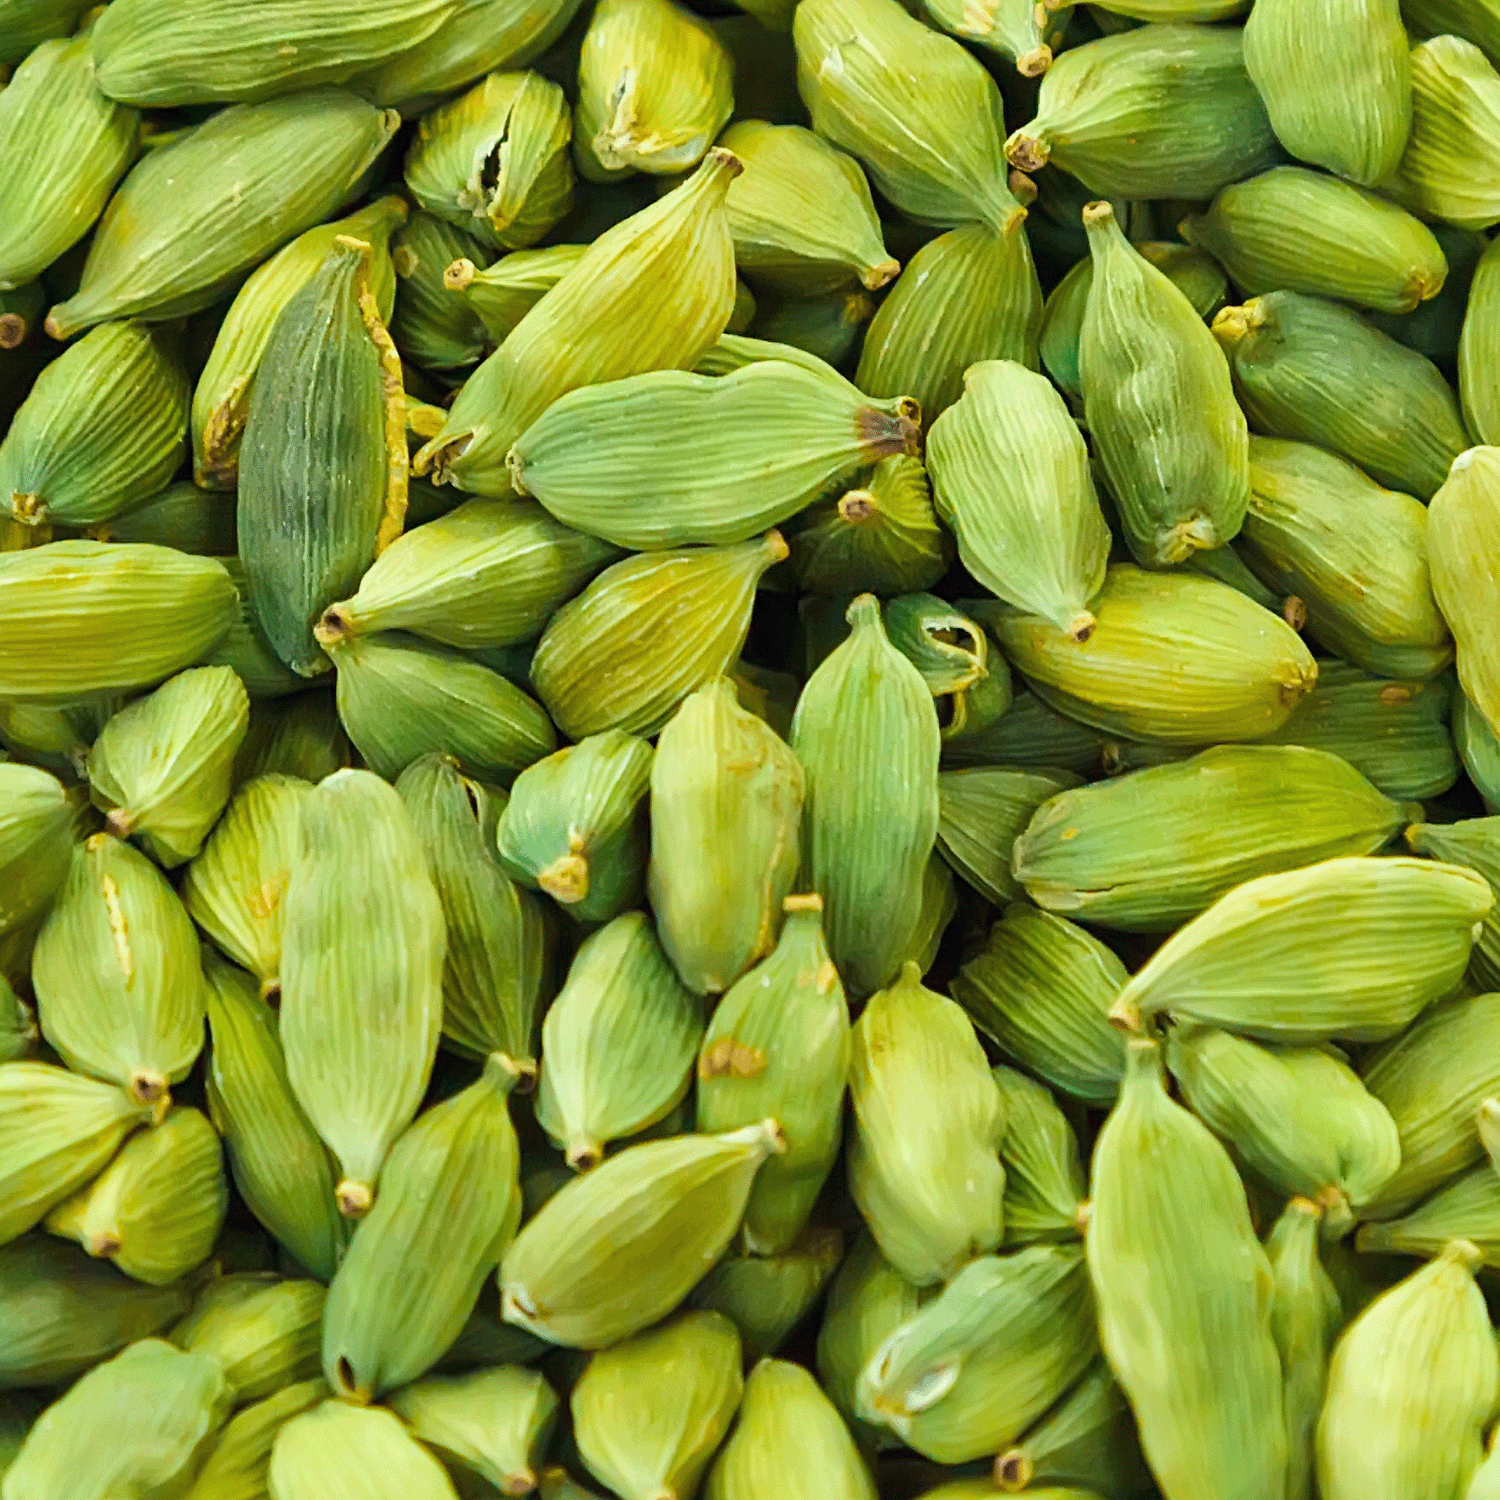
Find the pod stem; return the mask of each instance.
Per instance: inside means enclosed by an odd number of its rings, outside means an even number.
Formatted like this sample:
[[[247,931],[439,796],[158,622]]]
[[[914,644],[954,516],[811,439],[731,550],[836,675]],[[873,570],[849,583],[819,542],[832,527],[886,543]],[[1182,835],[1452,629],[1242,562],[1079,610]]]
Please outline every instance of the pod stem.
[[[373,1205],[375,1194],[371,1184],[344,1179],[337,1185],[336,1196],[339,1211],[344,1217],[357,1220],[366,1216]]]
[[[994,1461],[993,1480],[998,1489],[1007,1493],[1023,1492],[1030,1484],[1034,1473],[1034,1463],[1021,1449],[1012,1449],[997,1456]]]

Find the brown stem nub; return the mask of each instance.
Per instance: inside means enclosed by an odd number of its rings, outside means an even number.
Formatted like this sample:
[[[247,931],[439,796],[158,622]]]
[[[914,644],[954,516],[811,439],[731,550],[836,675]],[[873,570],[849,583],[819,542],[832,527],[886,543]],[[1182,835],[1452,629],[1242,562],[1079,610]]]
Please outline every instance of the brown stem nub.
[[[782,904],[784,913],[789,914],[801,911],[823,912],[824,908],[823,898],[818,892],[804,893],[785,896]]]
[[[569,1167],[580,1174],[585,1174],[600,1165],[604,1156],[602,1146],[597,1142],[589,1140],[574,1143],[567,1149],[566,1160]]]
[[[135,825],[135,817],[124,807],[117,807],[110,810],[106,817],[106,831],[116,838],[123,840],[129,838]]]
[[[994,1462],[993,1476],[994,1482],[1001,1491],[1009,1493],[1024,1491],[1030,1483],[1034,1472],[1033,1461],[1019,1449],[1013,1449],[997,1456]]]
[[[886,285],[898,275],[900,270],[900,262],[892,257],[864,268],[860,278],[863,285],[867,290],[876,290]]]
[[[163,1101],[169,1102],[169,1081],[163,1074],[146,1070],[139,1070],[132,1073],[129,1079],[127,1091],[134,1102],[141,1104],[161,1105]]]
[[[1086,610],[1081,612],[1070,621],[1065,631],[1068,639],[1077,644],[1087,642],[1095,631],[1097,623],[1096,618],[1091,612]]]
[[[314,635],[317,642],[325,648],[343,644],[353,636],[354,632],[352,622],[342,606],[336,604],[326,609],[323,615],[314,628]]]
[[[1128,1033],[1136,1033],[1141,1030],[1143,1018],[1137,1005],[1129,1001],[1116,1000],[1109,1010],[1108,1017],[1110,1023],[1118,1030]]]
[[[115,1231],[103,1231],[91,1237],[86,1247],[87,1252],[92,1258],[109,1259],[117,1255],[123,1245],[119,1236]]]
[[[536,878],[538,886],[555,900],[564,905],[574,905],[585,899],[590,889],[589,863],[586,857],[579,852],[571,852],[558,858],[539,871]]]
[[[340,1213],[346,1218],[361,1219],[370,1212],[374,1199],[374,1190],[370,1184],[344,1179],[337,1186],[336,1197]]]
[[[476,265],[468,258],[457,258],[445,270],[443,276],[444,287],[451,291],[462,291],[468,287],[477,273]]]
[[[1283,602],[1282,616],[1287,625],[1295,631],[1300,632],[1307,623],[1307,610],[1304,601],[1296,595],[1288,595]]]
[[[878,513],[878,502],[874,493],[866,489],[854,489],[846,492],[839,500],[836,507],[839,518],[850,525],[862,525]]]
[[[24,317],[16,312],[0,314],[0,349],[12,349],[24,342],[28,331],[28,326]]]
[[[1050,47],[1044,44],[1017,57],[1016,67],[1019,74],[1027,78],[1038,77],[1048,71],[1054,61],[1054,54]]]
[[[1050,146],[1042,139],[1016,131],[1005,143],[1005,156],[1011,165],[1026,173],[1036,173],[1046,166],[1050,157]]]

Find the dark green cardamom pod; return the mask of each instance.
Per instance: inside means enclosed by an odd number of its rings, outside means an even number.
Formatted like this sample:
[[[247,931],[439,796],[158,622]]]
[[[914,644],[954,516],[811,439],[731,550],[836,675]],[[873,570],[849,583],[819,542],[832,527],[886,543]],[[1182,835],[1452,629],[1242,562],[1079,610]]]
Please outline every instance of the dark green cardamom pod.
[[[253,606],[276,651],[295,670],[308,677],[328,668],[313,631],[326,606],[351,593],[374,558],[400,534],[406,506],[407,472],[404,405],[399,361],[369,289],[370,245],[341,235],[314,277],[288,302],[276,320],[251,393],[242,447],[238,499],[238,533]]]
[[[536,1030],[550,980],[551,944],[542,903],[506,876],[495,854],[495,830],[505,804],[503,796],[464,776],[452,757],[435,752],[413,761],[396,783],[424,848],[445,917],[447,944],[443,983],[443,1034],[450,1047],[480,1060],[497,1051],[511,1058],[523,1074],[534,1071]]]
[[[225,496],[201,488],[189,481],[180,481],[169,486],[128,511],[87,529],[86,534],[95,541],[168,546],[192,555],[217,558],[222,562],[234,558],[237,548],[234,505]]]
[[[517,777],[497,827],[497,847],[502,866],[513,879],[549,895],[579,923],[605,922],[643,901],[650,838],[646,803],[653,752],[648,742],[616,729],[587,737],[534,763]]]
[[[333,691],[306,691],[270,703],[252,703],[250,726],[234,766],[237,786],[257,776],[271,774],[290,775],[314,784],[351,764],[352,751],[339,719]]]
[[[343,1399],[366,1403],[425,1374],[456,1339],[520,1221],[519,1150],[509,1114],[509,1095],[519,1075],[510,1059],[495,1055],[488,1060],[480,1080],[424,1113],[392,1147],[375,1205],[357,1229],[331,1284],[323,1320],[323,1369],[328,1383]]]

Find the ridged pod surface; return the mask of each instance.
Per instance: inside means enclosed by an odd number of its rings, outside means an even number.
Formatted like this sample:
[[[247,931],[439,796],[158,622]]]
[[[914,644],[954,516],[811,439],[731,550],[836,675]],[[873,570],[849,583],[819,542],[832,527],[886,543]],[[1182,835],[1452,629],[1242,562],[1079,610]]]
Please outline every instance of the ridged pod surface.
[[[1500,883],[1500,818],[1461,819],[1451,824],[1417,823],[1407,828],[1406,839],[1413,851],[1451,864],[1464,866],[1478,872],[1495,889]],[[1500,984],[1500,922],[1493,909],[1486,917],[1471,954],[1470,974],[1478,988],[1493,990]]]
[[[1500,595],[1500,584],[1487,564],[1500,531],[1500,448],[1481,446],[1466,450],[1454,462],[1447,479],[1432,498],[1428,513],[1428,541],[1433,593],[1455,640],[1457,674],[1465,696],[1494,732],[1500,732],[1500,634],[1496,628],[1495,604]]]
[[[236,1392],[236,1405],[262,1401],[294,1383],[311,1380],[319,1372],[320,1326],[326,1291],[318,1281],[299,1277],[283,1278],[269,1272],[243,1272],[224,1275],[204,1289],[189,1315],[173,1328],[170,1341],[189,1352],[208,1353],[218,1359]]]
[[[327,1400],[285,1423],[276,1436],[267,1473],[269,1492],[279,1500],[340,1500],[386,1489],[408,1500],[455,1500],[456,1490],[442,1465],[408,1430],[398,1417],[387,1409],[356,1406],[343,1400]]]
[[[838,1230],[811,1226],[784,1253],[772,1255],[743,1254],[726,1256],[699,1284],[688,1299],[692,1306],[724,1313],[739,1330],[746,1361],[753,1362],[776,1353],[807,1318],[843,1259],[844,1237]]]

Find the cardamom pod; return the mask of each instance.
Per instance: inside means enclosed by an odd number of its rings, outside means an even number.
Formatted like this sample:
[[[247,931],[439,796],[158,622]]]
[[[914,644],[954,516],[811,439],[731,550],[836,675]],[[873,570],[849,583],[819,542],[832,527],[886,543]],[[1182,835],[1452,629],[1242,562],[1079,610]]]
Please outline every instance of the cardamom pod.
[[[314,784],[351,764],[352,750],[337,716],[335,696],[332,691],[306,691],[272,704],[252,704],[250,726],[234,768],[237,787],[260,775],[284,774]]]
[[[239,1411],[221,1430],[184,1500],[268,1500],[269,1465],[275,1439],[284,1424],[328,1397],[327,1387],[320,1378],[288,1386],[268,1397]]]
[[[280,1500],[352,1500],[383,1488],[410,1500],[455,1500],[456,1492],[443,1466],[408,1430],[398,1417],[383,1408],[358,1406],[343,1400],[326,1400],[286,1422],[275,1437],[267,1476],[269,1492]]]
[[[478,321],[490,347],[498,347],[532,307],[579,263],[588,246],[570,244],[508,253],[487,267],[466,256],[454,256],[442,274],[442,284],[448,294],[455,294]]]
[[[1047,1088],[1016,1070],[1002,1065],[990,1072],[1001,1095],[1006,1123],[998,1152],[1006,1171],[1003,1209],[1007,1248],[1039,1241],[1067,1241],[1081,1238],[1088,1216],[1085,1184],[1075,1131]]]
[[[1430,1259],[1439,1256],[1446,1245],[1458,1238],[1473,1243],[1488,1266],[1500,1258],[1500,1177],[1491,1158],[1453,1179],[1411,1211],[1395,1219],[1360,1225],[1356,1240],[1357,1248],[1365,1253],[1415,1255]]]
[[[1420,822],[1407,828],[1406,840],[1414,852],[1473,870],[1484,878],[1494,891],[1500,883],[1500,818],[1463,819],[1448,825]],[[1500,925],[1493,910],[1484,919],[1470,957],[1470,974],[1477,987],[1484,990],[1500,988]]]
[[[500,338],[487,339],[485,326],[470,303],[450,289],[448,267],[457,264],[486,266],[492,253],[471,234],[430,213],[417,210],[393,237],[392,259],[399,295],[388,325],[393,341],[404,358],[419,368],[453,378],[478,363]]]
[[[72,857],[75,807],[58,778],[39,768],[10,761],[0,764],[0,932],[10,932],[26,926],[45,912],[67,877]]]
[[[1500,450],[1482,446],[1468,449],[1454,461],[1447,480],[1431,499],[1428,534],[1433,592],[1455,639],[1457,675],[1465,696],[1494,732],[1500,720],[1500,645],[1486,610],[1495,587],[1480,563],[1500,522],[1500,511],[1491,488],[1500,469]]]
[[[986,767],[975,767],[939,774],[940,813],[936,847],[953,870],[989,901],[1001,908],[1020,895],[1020,886],[1012,872],[1012,850],[1039,806],[1076,783],[1071,774]]]
[[[1055,50],[1064,42],[1072,7],[1068,0],[1051,0],[1051,4],[1030,0],[989,0],[981,6],[965,6],[961,0],[924,0],[923,10],[946,32],[1008,58],[1023,79],[1042,76],[1052,64]]]
[[[269,1273],[251,1272],[225,1276],[211,1283],[197,1299],[190,1314],[171,1330],[170,1341],[188,1352],[210,1354],[220,1362],[241,1406],[270,1398],[294,1383],[311,1381],[320,1371],[321,1320],[326,1291],[319,1282],[306,1279],[285,1279]]]
[[[153,544],[173,548],[192,555],[218,558],[222,564],[235,559],[237,544],[234,508],[223,495],[180,480],[128,511],[87,529],[87,535],[94,541]]]

